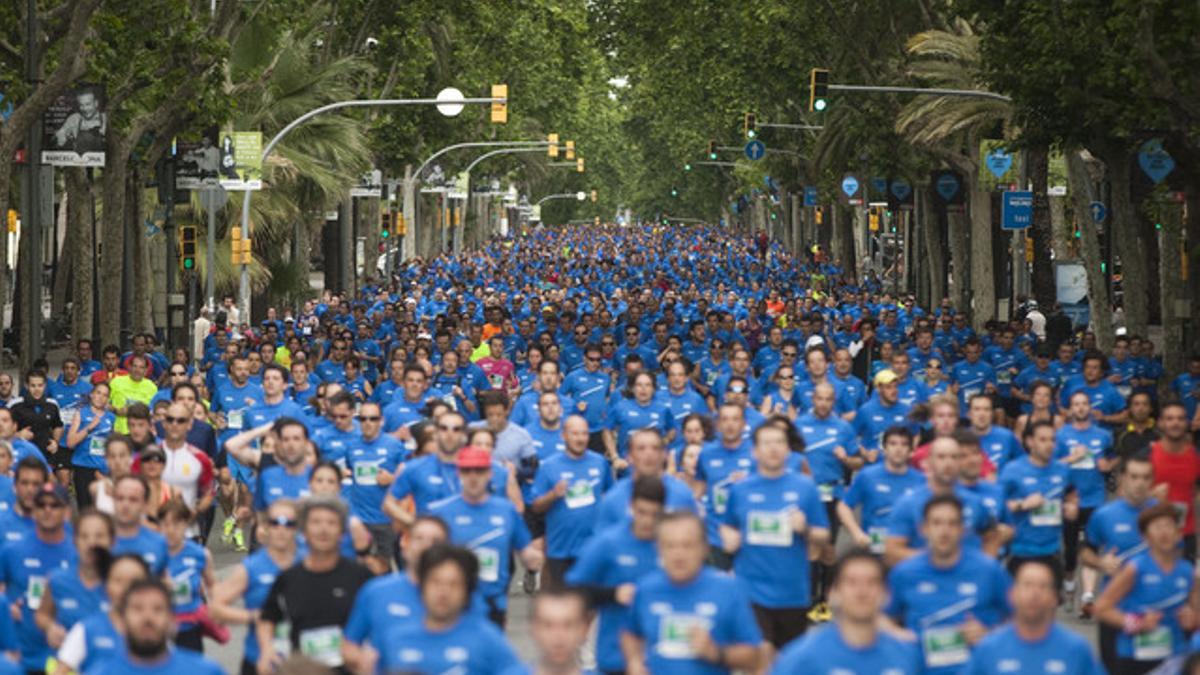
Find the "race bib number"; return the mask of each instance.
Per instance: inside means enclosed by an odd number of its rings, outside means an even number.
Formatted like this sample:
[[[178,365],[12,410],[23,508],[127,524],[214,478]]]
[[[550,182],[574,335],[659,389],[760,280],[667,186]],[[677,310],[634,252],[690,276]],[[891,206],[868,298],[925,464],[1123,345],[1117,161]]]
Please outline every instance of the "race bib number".
[[[1135,635],[1133,639],[1134,653],[1134,659],[1138,661],[1155,661],[1164,659],[1173,655],[1173,646],[1171,630],[1164,625],[1158,628]]]
[[[331,626],[301,631],[299,638],[299,646],[302,654],[326,666],[334,668],[341,666],[343,662],[341,653],[342,637],[341,627],[336,626]]]
[[[820,484],[818,487],[820,501],[824,503],[829,503],[834,500],[835,484]]]
[[[1056,527],[1062,525],[1062,501],[1058,499],[1044,501],[1042,505],[1030,512],[1030,521],[1031,525],[1041,527]]]
[[[1095,457],[1088,450],[1081,458],[1071,465],[1073,469],[1096,469]]]
[[[227,428],[234,430],[242,430],[244,426],[244,411],[230,411],[227,416]]]
[[[764,511],[752,511],[748,514],[747,523],[747,542],[752,545],[775,547],[787,547],[792,545],[794,531],[790,526],[789,511],[772,512]]]
[[[710,623],[704,618],[688,614],[669,613],[663,616],[660,621],[658,641],[656,645],[656,651],[660,657],[671,659],[696,659],[696,654],[691,645],[690,635],[693,627],[697,626],[709,630]]]
[[[871,554],[882,555],[885,550],[885,542],[887,534],[886,528],[882,527],[872,527],[867,531],[871,541],[869,547]]]
[[[103,457],[105,454],[105,439],[100,437],[91,437],[88,446],[90,456],[99,457]]]
[[[1013,376],[1010,370],[1004,369],[997,372],[997,381],[999,384],[1006,385],[1012,383]]]
[[[363,463],[354,465],[354,481],[357,485],[364,486],[378,486],[377,477],[381,468],[376,464],[369,464]]]
[[[496,549],[485,547],[481,547],[474,550],[476,556],[479,563],[479,580],[483,582],[493,583],[498,581],[499,577],[500,563],[500,558],[499,553]]]
[[[973,397],[981,393],[983,389],[979,388],[967,388],[963,390],[963,399],[969,401]]]
[[[492,389],[504,389],[504,377],[498,374],[494,374],[487,377]]]
[[[1120,396],[1125,399],[1128,400],[1132,393],[1132,386],[1123,384],[1121,385],[1116,385],[1116,389]]]
[[[171,588],[172,594],[172,601],[174,605],[178,606],[186,604],[192,599],[192,586],[189,578],[185,577],[184,578],[172,580],[172,584]]]
[[[922,635],[922,643],[926,666],[930,668],[937,668],[962,664],[968,660],[970,653],[969,645],[963,632],[959,626],[930,628]]]
[[[713,486],[712,504],[714,513],[718,515],[724,514],[728,500],[728,486]]]
[[[25,596],[26,605],[30,610],[35,612],[39,609],[45,594],[47,583],[47,577],[43,576],[31,576],[28,581]]]
[[[78,413],[78,409],[73,407],[60,409],[60,417],[64,428],[69,429],[72,425]]]
[[[579,480],[569,486],[564,499],[567,507],[570,509],[575,509],[593,505],[596,501],[594,491],[592,485],[587,480]]]

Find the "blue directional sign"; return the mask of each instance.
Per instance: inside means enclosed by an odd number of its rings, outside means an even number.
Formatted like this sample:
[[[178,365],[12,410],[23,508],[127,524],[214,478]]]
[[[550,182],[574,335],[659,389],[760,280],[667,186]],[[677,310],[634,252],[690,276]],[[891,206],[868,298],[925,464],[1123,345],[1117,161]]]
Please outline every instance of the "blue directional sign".
[[[804,193],[804,207],[816,207],[818,204],[818,190],[816,186],[806,186]]]
[[[1175,163],[1172,157],[1163,147],[1161,139],[1151,139],[1142,146],[1138,155],[1138,162],[1144,173],[1156,184],[1161,183],[1174,169]]]
[[[949,201],[956,197],[961,186],[959,179],[953,173],[947,172],[942,172],[936,179],[935,188],[938,193],[945,201]]]
[[[760,160],[765,154],[765,144],[761,141],[756,139],[748,142],[743,149],[746,157],[751,160]]]
[[[887,193],[888,183],[886,178],[876,177],[872,177],[870,180],[870,184],[871,190],[874,196],[884,195]]]
[[[1013,165],[1013,160],[1012,155],[1002,148],[996,148],[986,156],[985,163],[989,171],[997,178],[1003,177]]]
[[[1107,214],[1106,206],[1102,202],[1094,201],[1090,203],[1089,208],[1093,222],[1097,224],[1101,224],[1105,221]]]
[[[1033,191],[1009,191],[1003,193],[1002,212],[1002,230],[1022,230],[1031,227],[1033,211]]]
[[[853,175],[848,175],[844,177],[841,186],[843,191],[847,197],[853,197],[858,193],[860,185],[858,180]]]

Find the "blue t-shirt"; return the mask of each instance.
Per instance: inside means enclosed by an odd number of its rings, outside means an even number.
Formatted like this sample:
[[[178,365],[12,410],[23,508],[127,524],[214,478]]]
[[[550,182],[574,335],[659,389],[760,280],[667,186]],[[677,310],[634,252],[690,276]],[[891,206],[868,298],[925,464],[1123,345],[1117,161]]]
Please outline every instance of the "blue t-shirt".
[[[886,612],[917,634],[926,673],[932,675],[947,675],[961,672],[970,657],[970,649],[961,631],[962,623],[970,617],[989,627],[998,625],[1006,619],[1010,611],[1007,598],[1010,581],[1007,573],[999,563],[981,552],[964,547],[957,562],[945,569],[934,565],[928,552],[923,552],[898,564],[889,574],[888,585],[892,595]]]
[[[582,413],[588,423],[590,429],[595,430],[605,428],[608,420],[608,396],[611,380],[609,375],[602,371],[592,373],[584,369],[577,369],[567,375],[559,391],[572,398],[578,406],[583,405]]]
[[[539,461],[544,462],[561,452],[566,452],[566,445],[562,433],[562,427],[561,422],[555,429],[546,429],[539,419],[525,429],[529,434],[538,457]]]
[[[901,473],[894,473],[888,470],[884,461],[874,465],[868,466],[856,473],[849,487],[841,499],[850,509],[861,507],[860,523],[863,530],[872,537],[872,552],[882,555],[887,532],[887,522],[895,504],[913,491],[927,485],[924,475],[914,469],[907,468]]]
[[[966,675],[1000,675],[1012,673],[1053,673],[1057,675],[1091,675],[1104,673],[1105,669],[1095,656],[1089,642],[1078,634],[1055,623],[1044,638],[1033,642],[1028,641],[1021,637],[1012,625],[1003,626],[986,636],[974,649],[965,671]]]
[[[1098,410],[1105,415],[1112,415],[1120,412],[1126,408],[1126,400],[1111,382],[1103,379],[1094,385],[1088,386],[1081,375],[1076,375],[1067,379],[1063,384],[1060,390],[1060,404],[1064,409],[1069,407],[1069,400],[1074,393],[1082,391],[1088,395],[1092,409]]]
[[[540,465],[535,476],[531,496],[535,501],[553,490],[561,480],[567,483],[567,495],[556,500],[545,514],[546,526],[546,555],[553,559],[567,559],[576,557],[592,534],[600,512],[600,504],[605,493],[613,484],[611,468],[607,460],[596,453],[585,450],[583,455],[577,458],[568,453],[559,453]]]
[[[566,582],[573,586],[588,586],[611,589],[623,584],[634,583],[658,568],[658,553],[654,540],[641,540],[634,536],[630,524],[623,522],[595,534],[586,544],[566,576]],[[620,647],[620,630],[629,620],[630,608],[611,601],[599,607],[599,622],[595,650],[598,669],[608,672],[625,671],[625,662]]]
[[[910,411],[910,407],[898,402],[891,406],[885,406],[876,396],[859,408],[854,420],[854,428],[858,436],[861,447],[866,450],[877,450],[882,448],[884,433],[893,426],[901,426],[909,428],[908,415]]]
[[[1009,546],[1013,555],[1024,557],[1034,557],[1055,554],[1062,546],[1062,506],[1065,493],[1070,490],[1068,470],[1061,464],[1052,460],[1044,467],[1036,466],[1029,457],[1023,457],[1006,465],[1001,472],[1000,481],[1006,501],[1021,500],[1033,494],[1040,494],[1045,501],[1041,507],[1033,510],[1022,510],[1011,513],[1015,528],[1015,534]]]
[[[780,653],[770,671],[772,675],[793,675],[806,672],[825,673],[908,675],[919,675],[923,668],[919,649],[914,644],[902,641],[883,632],[877,633],[874,644],[866,648],[848,645],[842,637],[837,625],[833,623],[810,630],[806,634],[789,643]]]
[[[633,432],[642,429],[655,429],[665,437],[672,428],[672,416],[666,406],[655,400],[643,405],[632,399],[622,398],[609,408],[608,417],[605,428],[613,432],[616,437],[618,455],[625,458],[628,453],[628,441]]]
[[[1155,661],[1182,653],[1187,649],[1188,641],[1176,614],[1186,603],[1194,582],[1192,564],[1180,557],[1169,572],[1158,564],[1148,550],[1133,556],[1126,565],[1135,568],[1134,586],[1118,605],[1118,609],[1126,613],[1142,614],[1152,609],[1161,612],[1162,616],[1157,629],[1142,633],[1135,637],[1123,632],[1118,632],[1117,647],[1118,656],[1139,661]]]
[[[125,646],[123,637],[114,627],[107,611],[98,611],[84,618],[80,622],[85,638],[85,654],[78,671],[89,675],[111,660],[117,655],[124,652]]]
[[[358,591],[344,630],[344,639],[359,644],[370,644],[379,650],[387,645],[387,634],[397,626],[419,621],[425,615],[419,589],[405,573],[390,573],[370,580]],[[487,605],[477,589],[466,612],[470,616],[481,619],[487,619]]]
[[[632,474],[616,481],[601,502],[600,515],[595,526],[597,532],[624,522],[631,517],[630,513],[632,497],[633,476]],[[665,512],[687,511],[698,513],[696,501],[690,488],[680,480],[670,475],[663,475],[662,479],[666,493]]]
[[[75,569],[56,569],[50,573],[48,583],[55,610],[55,621],[69,630],[74,624],[93,613],[108,609],[108,604],[103,583],[97,583],[93,588],[86,587]]]
[[[24,539],[6,544],[0,551],[0,583],[5,584],[5,592],[9,605],[22,600],[20,610],[21,620],[15,624],[15,634],[21,654],[21,665],[27,670],[42,670],[51,651],[41,630],[37,628],[34,617],[47,588],[49,575],[55,570],[69,570],[77,564],[77,555],[69,533],[64,534],[62,542],[46,543],[31,530]]]
[[[256,487],[253,497],[253,504],[256,511],[265,512],[272,504],[281,499],[288,499],[297,500],[310,495],[309,485],[311,474],[311,467],[304,466],[300,474],[289,474],[283,465],[275,464],[260,470]]]
[[[105,444],[107,437],[111,434],[116,418],[112,412],[105,412],[100,417],[100,421],[85,438],[72,448],[72,465],[78,467],[99,470],[106,474],[108,470],[105,460]],[[84,429],[98,416],[90,405],[78,410],[79,429]]]
[[[987,384],[995,386],[997,382],[996,374],[992,366],[982,360],[973,364],[964,360],[954,364],[949,373],[952,381],[958,386],[958,395],[961,406],[965,409],[969,404],[970,399],[975,395],[983,393]]]
[[[859,450],[854,429],[849,423],[832,413],[823,419],[810,412],[799,417],[794,424],[805,441],[805,455],[811,468],[813,480],[820,485],[833,487],[832,492],[826,492],[831,498],[840,498],[845,475],[844,466],[834,453],[835,448],[840,447],[849,455],[857,455]]]
[[[699,658],[690,647],[689,634],[692,627],[699,625],[707,628],[714,642],[722,648],[737,644],[759,645],[762,637],[750,605],[737,580],[730,576],[706,567],[693,579],[682,584],[674,583],[661,569],[644,576],[637,585],[630,618],[625,630],[642,640],[645,646],[645,661],[649,671],[658,675],[687,674],[716,675],[732,671]]]
[[[1057,431],[1054,459],[1060,461],[1066,458],[1079,446],[1086,448],[1087,454],[1073,464],[1069,465],[1071,485],[1079,492],[1079,504],[1081,508],[1096,508],[1104,504],[1106,497],[1105,479],[1098,467],[1098,460],[1112,458],[1113,435],[1096,424],[1091,424],[1085,429],[1081,430],[1068,423]]]
[[[251,611],[261,609],[278,575],[283,571],[270,556],[265,548],[261,548],[241,560],[241,564],[247,576],[247,586],[242,595],[243,604],[246,609]],[[260,656],[260,651],[255,631],[248,629],[244,642],[244,656],[247,661],[256,664]],[[297,551],[292,564],[298,564],[303,558],[302,552]]]
[[[754,470],[753,443],[748,439],[742,439],[736,448],[728,448],[719,437],[705,444],[700,453],[695,470],[696,478],[705,482],[708,501],[711,506],[705,515],[709,545],[720,546],[719,526],[723,519],[728,499],[729,488],[734,482],[735,474],[742,474],[741,479],[747,478]]]
[[[378,484],[378,474],[380,470],[385,470],[395,475],[399,466],[407,457],[408,453],[402,442],[391,436],[382,434],[370,442],[360,437],[350,445],[346,459],[347,469],[351,472],[352,482],[343,492],[348,499],[352,514],[368,525],[391,523],[391,518],[383,512],[382,505],[389,487]]]
[[[1135,506],[1119,496],[1096,510],[1089,519],[1085,532],[1085,544],[1101,555],[1110,552],[1114,553],[1123,563],[1133,556],[1146,550],[1147,546],[1137,526],[1137,519],[1142,510],[1157,503],[1155,499],[1148,499],[1139,506]]]
[[[704,399],[694,390],[689,385],[682,394],[677,395],[670,392],[663,392],[658,395],[658,400],[669,412],[668,426],[675,431],[675,435],[669,447],[673,449],[683,448],[682,426],[687,416],[693,413],[708,414],[708,406]]]
[[[431,512],[444,520],[450,528],[452,542],[470,548],[479,560],[479,587],[483,596],[499,611],[507,607],[507,590],[510,573],[509,556],[527,547],[532,539],[526,524],[507,499],[491,496],[478,504],[470,504],[460,494],[433,505]]]
[[[113,549],[114,555],[133,553],[140,556],[155,576],[161,576],[166,569],[167,561],[169,557],[167,541],[163,535],[145,526],[140,526],[137,534],[132,537],[116,537]]]
[[[402,427],[409,426],[424,419],[421,409],[425,407],[425,399],[423,395],[414,402],[409,400],[401,394],[389,402],[384,401],[385,405],[383,409],[384,423],[384,429],[386,433],[393,433]]]
[[[734,557],[734,572],[748,598],[756,605],[774,609],[807,607],[811,604],[809,564],[807,537],[796,534],[791,523],[792,512],[799,511],[805,515],[807,532],[814,528],[829,528],[828,515],[813,480],[807,476],[787,473],[772,479],[757,473],[730,486],[727,507],[722,517],[723,524],[737,529],[741,534],[741,544]]]
[[[1013,432],[1006,428],[993,425],[986,434],[979,435],[980,446],[988,458],[997,469],[1001,469],[1006,463],[1027,456],[1025,451]]]
[[[203,601],[202,591],[203,573],[207,565],[206,549],[193,541],[185,540],[180,551],[169,555],[167,565],[168,584],[171,590],[173,607],[176,615],[194,612],[199,609]],[[180,625],[180,630],[185,630],[195,624],[185,622]]]
[[[325,461],[332,461],[341,468],[346,469],[346,457],[349,450],[360,438],[359,429],[356,422],[352,429],[344,431],[333,424],[319,430],[312,436],[312,441],[319,450],[320,458]]]
[[[380,646],[379,668],[384,672],[442,673],[460,673],[464,675],[485,675],[502,672],[520,665],[520,661],[503,634],[489,621],[464,615],[451,629],[440,632],[430,631],[422,621],[405,622],[388,631],[385,643]]]

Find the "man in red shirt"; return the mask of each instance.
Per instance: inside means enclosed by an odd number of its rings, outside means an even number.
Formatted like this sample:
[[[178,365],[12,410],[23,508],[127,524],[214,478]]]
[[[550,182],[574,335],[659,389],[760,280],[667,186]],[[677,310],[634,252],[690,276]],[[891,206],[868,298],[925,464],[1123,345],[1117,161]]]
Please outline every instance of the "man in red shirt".
[[[90,378],[90,382],[94,385],[101,383],[107,383],[118,376],[128,374],[126,370],[120,368],[120,349],[114,345],[108,345],[102,350],[101,365],[101,369],[93,373]]]
[[[1154,473],[1153,478],[1155,486],[1152,493],[1156,499],[1171,503],[1183,518],[1184,554],[1189,561],[1195,562],[1196,554],[1195,511],[1194,507],[1196,483],[1200,478],[1200,458],[1188,434],[1189,424],[1186,409],[1182,403],[1165,403],[1160,411],[1159,426],[1162,439],[1150,445],[1150,457]]]

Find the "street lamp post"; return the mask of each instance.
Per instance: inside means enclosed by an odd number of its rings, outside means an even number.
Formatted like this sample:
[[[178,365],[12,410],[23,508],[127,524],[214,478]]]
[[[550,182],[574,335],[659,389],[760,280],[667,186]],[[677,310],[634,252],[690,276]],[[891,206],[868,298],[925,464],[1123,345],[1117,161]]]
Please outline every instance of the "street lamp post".
[[[336,102],[313,109],[292,121],[277,133],[264,147],[261,159],[263,166],[276,145],[294,129],[316,116],[338,109],[360,107],[383,107],[425,105],[436,105],[443,114],[449,116],[456,116],[465,104],[482,104],[507,103],[507,98],[491,97],[463,98],[457,90],[444,90],[435,98],[403,99],[362,99]],[[243,261],[240,272],[239,298],[242,314],[248,321],[250,316],[250,301],[248,265]],[[243,237],[250,238],[250,207],[253,191],[246,191],[243,201],[241,224]]]

